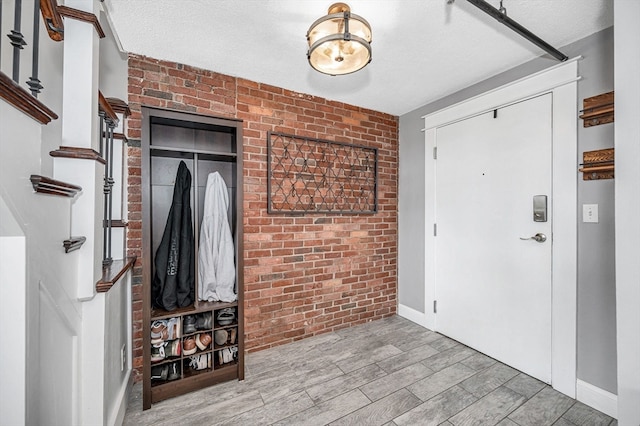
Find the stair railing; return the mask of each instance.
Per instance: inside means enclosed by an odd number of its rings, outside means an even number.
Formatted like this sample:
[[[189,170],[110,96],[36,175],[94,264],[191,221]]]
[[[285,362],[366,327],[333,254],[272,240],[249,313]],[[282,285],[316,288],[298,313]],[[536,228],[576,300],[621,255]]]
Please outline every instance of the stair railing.
[[[36,98],[44,87],[39,77],[40,15],[51,38],[57,41],[62,40],[63,27],[62,18],[58,12],[56,0],[38,0],[25,2],[29,5],[33,4],[32,15],[33,23],[32,34],[25,36],[22,29],[23,25],[23,14],[30,11],[25,8],[22,0],[0,1],[0,17],[11,10],[13,5],[13,25],[9,31],[2,27],[2,19],[0,19],[0,34],[6,35],[13,51],[11,57],[10,71],[0,70],[0,97],[42,124],[46,124],[53,119],[58,119],[57,115]],[[23,53],[30,47],[31,51],[31,75],[25,83],[25,87],[21,86],[20,77],[21,64]]]
[[[117,126],[119,122],[117,115],[109,103],[100,92],[99,94],[100,138],[100,153],[106,161],[105,169],[103,190],[104,194],[104,216],[103,237],[103,267],[111,265],[113,261],[111,254],[112,224],[112,189],[115,182],[113,176],[113,150],[114,130]]]

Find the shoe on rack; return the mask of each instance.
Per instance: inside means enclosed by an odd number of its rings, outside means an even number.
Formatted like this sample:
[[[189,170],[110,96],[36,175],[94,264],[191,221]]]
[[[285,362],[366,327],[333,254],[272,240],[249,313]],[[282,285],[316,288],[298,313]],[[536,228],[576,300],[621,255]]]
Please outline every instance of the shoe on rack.
[[[181,344],[179,340],[171,340],[166,344],[165,349],[165,356],[168,357],[175,357],[180,356],[181,350]]]
[[[197,316],[196,323],[196,329],[199,330],[206,330],[211,329],[211,322],[212,316],[211,312],[206,312]]]
[[[225,308],[221,310],[219,310],[217,316],[217,320],[220,325],[228,325],[232,323],[235,319],[235,309],[233,308]]]
[[[163,380],[161,381],[167,380],[168,374],[168,370],[169,370],[167,365],[161,365],[159,366],[155,366],[151,368],[151,380]]]
[[[201,355],[193,355],[195,356],[191,356],[190,359],[189,367],[194,370],[198,370],[198,365],[199,359]]]
[[[203,351],[209,346],[212,340],[211,335],[208,333],[201,333],[196,336],[196,344],[199,349]]]
[[[152,323],[151,328],[151,344],[156,345],[161,343],[168,339],[168,328],[166,320],[157,320]]]
[[[237,361],[238,355],[238,348],[236,347],[233,347],[229,348],[230,353],[231,361]]]
[[[221,351],[222,355],[223,363],[227,364],[236,360],[237,360],[237,351],[238,351],[237,347],[233,347],[231,348],[226,348]]]
[[[216,353],[218,353],[218,357],[219,365],[223,365],[224,363],[223,350],[221,350]]]
[[[192,315],[188,315],[183,318],[184,333],[187,334],[194,333],[196,330],[196,317]]]
[[[235,344],[237,335],[237,328],[233,328],[230,330],[229,337],[229,344]]]
[[[190,355],[194,354],[197,350],[196,342],[194,337],[192,336],[191,336],[184,339],[182,345],[183,343],[183,351],[184,355]]]
[[[181,330],[180,317],[176,317],[169,319],[167,322],[168,336],[166,340],[170,340],[179,339],[181,336]]]
[[[221,330],[217,330],[214,332],[214,336],[215,342],[218,346],[225,345],[227,342],[228,337],[228,333],[226,330],[222,329]]]
[[[202,354],[196,355],[191,357],[191,360],[189,365],[192,369],[197,370],[204,370],[211,367],[210,366],[211,353]]]
[[[226,348],[222,350],[223,356],[223,361],[225,364],[230,362],[233,361],[233,354],[230,348]]]
[[[211,353],[205,353],[207,354],[202,354],[201,357],[199,365],[200,369],[205,370],[203,369],[211,368]]]
[[[162,344],[162,346],[152,346],[151,349],[151,362],[159,362],[165,359],[165,348]]]
[[[162,367],[167,367],[168,371],[168,373],[167,380],[170,381],[175,380],[180,378],[180,374],[178,366],[178,362],[174,362],[170,364]]]

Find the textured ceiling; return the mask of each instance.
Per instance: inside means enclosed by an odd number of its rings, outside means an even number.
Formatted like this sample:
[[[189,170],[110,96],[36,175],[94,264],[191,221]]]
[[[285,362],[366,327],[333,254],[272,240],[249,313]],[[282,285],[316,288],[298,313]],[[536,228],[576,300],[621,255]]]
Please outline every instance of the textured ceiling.
[[[352,12],[368,19],[373,31],[373,60],[366,68],[353,74],[333,77],[318,73],[309,66],[306,57],[307,45],[305,36],[310,24],[327,13],[332,0],[105,0],[105,7],[125,51],[191,65],[230,75],[393,114],[400,115],[546,53],[464,0],[448,4],[447,0],[347,0]],[[613,25],[613,0],[503,0],[508,16],[557,48]],[[499,0],[487,0],[495,7],[499,7]]]

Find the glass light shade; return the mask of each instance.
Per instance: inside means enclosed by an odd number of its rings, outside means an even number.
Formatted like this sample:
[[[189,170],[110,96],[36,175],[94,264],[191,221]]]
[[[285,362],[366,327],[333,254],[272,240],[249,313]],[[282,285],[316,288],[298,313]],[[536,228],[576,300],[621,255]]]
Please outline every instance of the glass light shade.
[[[371,27],[364,18],[350,13],[348,6],[341,4],[343,8],[342,13],[331,13],[319,19],[312,24],[307,34],[309,49],[307,56],[311,66],[319,72],[332,75],[340,75],[352,73],[361,69],[371,61],[371,50],[370,43],[372,39]],[[336,5],[334,5],[328,9],[332,11]]]

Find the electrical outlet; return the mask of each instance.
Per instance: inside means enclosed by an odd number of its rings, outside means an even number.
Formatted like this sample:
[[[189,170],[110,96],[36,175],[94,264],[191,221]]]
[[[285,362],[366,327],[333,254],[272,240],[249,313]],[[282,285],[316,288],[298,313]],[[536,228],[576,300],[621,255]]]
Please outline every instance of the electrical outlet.
[[[126,362],[126,343],[123,345],[121,349],[121,371],[123,371],[125,370]]]
[[[583,223],[598,223],[599,221],[598,208],[598,204],[583,204]]]

